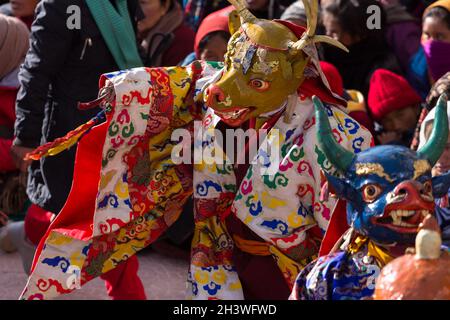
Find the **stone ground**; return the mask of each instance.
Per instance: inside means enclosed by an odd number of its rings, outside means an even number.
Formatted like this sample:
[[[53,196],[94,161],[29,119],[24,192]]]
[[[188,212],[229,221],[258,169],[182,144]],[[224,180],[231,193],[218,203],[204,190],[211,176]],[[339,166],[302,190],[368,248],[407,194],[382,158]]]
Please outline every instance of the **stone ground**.
[[[157,300],[162,300],[185,299],[185,288],[188,266],[188,260],[170,258],[153,251],[150,248],[138,254],[140,264],[139,273],[144,285],[148,299]],[[18,253],[6,254],[0,250],[0,300],[14,300],[18,298],[26,283],[27,277],[23,270],[21,261]],[[87,284],[81,289],[63,297],[64,300],[103,300],[108,299],[102,279],[95,279]]]

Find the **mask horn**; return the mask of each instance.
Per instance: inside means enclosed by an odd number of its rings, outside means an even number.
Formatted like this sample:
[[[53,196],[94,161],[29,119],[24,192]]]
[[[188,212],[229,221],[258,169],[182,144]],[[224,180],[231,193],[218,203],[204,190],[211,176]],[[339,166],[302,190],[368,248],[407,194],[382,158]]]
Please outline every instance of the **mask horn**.
[[[321,149],[325,154],[330,163],[340,171],[345,173],[350,166],[354,159],[354,154],[341,146],[334,138],[325,108],[320,100],[317,96],[313,96],[312,100],[314,104],[315,110],[315,114],[317,130],[317,137],[319,145]]]
[[[449,128],[447,112],[447,96],[443,93],[439,98],[436,106],[436,110],[435,119],[433,123],[433,128],[430,137],[424,146],[417,151],[418,155],[423,158],[427,159],[431,166],[434,166],[440,157],[444,150],[447,143]]]
[[[324,42],[337,47],[347,52],[349,51],[343,44],[336,40],[330,37],[322,35],[315,35],[316,31],[319,9],[318,0],[312,0],[310,4],[310,0],[302,0],[307,18],[307,28],[305,32],[302,37],[298,41],[293,44],[292,49],[298,52],[310,44]]]
[[[229,3],[235,7],[239,15],[242,19],[244,24],[245,23],[252,23],[256,21],[257,19],[247,8],[245,4],[245,0],[228,0]]]

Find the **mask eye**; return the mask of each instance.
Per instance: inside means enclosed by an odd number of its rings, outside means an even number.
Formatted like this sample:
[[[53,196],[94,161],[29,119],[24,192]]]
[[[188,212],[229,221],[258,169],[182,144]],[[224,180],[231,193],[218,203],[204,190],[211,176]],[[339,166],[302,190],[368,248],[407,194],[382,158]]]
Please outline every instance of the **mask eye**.
[[[368,184],[363,187],[362,192],[363,200],[367,203],[371,203],[375,200],[376,200],[379,195],[381,194],[382,190],[378,185],[374,184]]]
[[[268,90],[270,86],[270,82],[259,79],[253,79],[249,81],[249,86],[253,89],[260,92],[263,92]]]

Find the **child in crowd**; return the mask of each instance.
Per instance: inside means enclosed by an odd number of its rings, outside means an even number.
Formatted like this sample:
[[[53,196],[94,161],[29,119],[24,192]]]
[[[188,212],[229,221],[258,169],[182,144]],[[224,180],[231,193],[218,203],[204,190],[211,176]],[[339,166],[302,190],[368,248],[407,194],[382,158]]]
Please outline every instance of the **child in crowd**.
[[[449,199],[450,191],[447,195],[440,199],[436,199],[436,208],[435,210],[436,218],[441,228],[443,244],[450,247],[450,204]],[[433,176],[440,175],[450,170],[450,134],[449,134],[446,147],[443,153],[433,168],[432,171]],[[435,116],[435,107],[428,114],[422,123],[420,131],[420,139],[419,148],[423,146],[426,142],[429,139]],[[450,122],[450,109],[447,109],[447,114]]]
[[[195,60],[218,61],[222,62],[227,49],[227,45],[230,35],[228,24],[229,13],[234,10],[234,6],[228,6],[228,7],[208,15],[202,22],[195,36],[194,51],[186,57],[182,63],[182,65],[187,65]]]
[[[416,125],[421,109],[421,98],[403,77],[385,69],[379,69],[374,72],[370,82],[370,88],[368,96],[368,107],[373,119],[382,127],[377,136],[378,143],[383,144],[397,144],[409,147],[411,143]]]
[[[423,15],[422,24],[422,31],[421,46],[411,60],[409,70],[408,79],[413,87],[418,91],[423,98],[427,96],[430,86],[443,75],[450,70],[450,37],[450,0],[441,0],[433,3],[427,7]]]
[[[446,73],[450,71],[450,0],[440,0],[429,6],[425,11],[423,21],[422,44],[424,51],[432,84]]]
[[[228,18],[230,13],[234,8],[230,6],[208,16],[208,17],[204,19],[197,32],[195,40],[194,49],[197,59],[200,59],[210,61],[223,61],[225,55],[230,34],[228,26]]]

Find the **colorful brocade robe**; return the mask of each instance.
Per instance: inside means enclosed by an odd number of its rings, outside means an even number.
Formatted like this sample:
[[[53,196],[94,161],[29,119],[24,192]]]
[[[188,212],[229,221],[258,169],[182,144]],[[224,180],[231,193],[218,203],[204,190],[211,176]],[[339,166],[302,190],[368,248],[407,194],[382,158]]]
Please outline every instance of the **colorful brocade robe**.
[[[195,226],[188,280],[187,299],[243,299],[242,287],[233,262],[233,235],[228,234],[224,220],[228,214],[234,214],[255,233],[264,240],[291,288],[299,272],[318,252],[312,252],[308,260],[304,258],[306,231],[316,226],[325,233],[336,200],[320,201],[320,190],[325,180],[321,171],[334,172],[333,168],[317,145],[313,106],[310,98],[298,99],[291,123],[286,124],[282,115],[265,137],[270,146],[281,155],[277,163],[272,163],[277,169],[274,175],[261,175],[261,166],[267,165],[262,160],[250,165],[242,182],[237,186],[233,164],[174,163],[171,156],[179,141],[171,136],[178,129],[185,129],[192,133],[190,141],[182,141],[205,152],[213,146],[209,129],[214,129],[220,121],[212,109],[205,107],[201,98],[202,89],[217,78],[222,66],[214,63],[195,62],[188,67],[154,68],[139,68],[103,75],[101,84],[107,79],[114,83],[116,98],[110,109],[106,110],[106,121],[93,127],[78,143],[73,187],[65,206],[52,224],[37,251],[31,275],[22,296],[23,299],[45,299],[69,292],[88,281],[108,271],[154,241],[178,218],[187,199],[193,195]],[[371,134],[338,108],[329,106],[327,110],[333,131],[340,144],[355,153],[369,147],[372,142]],[[204,130],[196,136],[196,123]],[[274,137],[275,128],[280,133],[278,141]],[[259,149],[256,157],[263,156]]]
[[[371,297],[374,293],[376,280],[382,268],[394,258],[365,237],[359,236],[347,247],[343,250],[321,257],[311,263],[301,271],[297,278],[290,300],[358,300]]]

